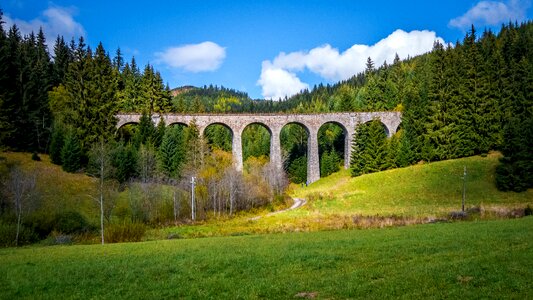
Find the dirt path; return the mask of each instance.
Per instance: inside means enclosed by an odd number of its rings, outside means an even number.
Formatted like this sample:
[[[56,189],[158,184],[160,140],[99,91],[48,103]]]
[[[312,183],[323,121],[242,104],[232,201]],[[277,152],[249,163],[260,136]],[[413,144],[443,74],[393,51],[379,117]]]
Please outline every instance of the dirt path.
[[[299,198],[292,198],[294,202],[292,206],[286,209],[281,210],[269,213],[264,216],[271,216],[276,214],[296,209],[306,204],[307,201],[305,199]],[[259,219],[263,216],[257,216],[255,217],[248,219],[254,221]]]

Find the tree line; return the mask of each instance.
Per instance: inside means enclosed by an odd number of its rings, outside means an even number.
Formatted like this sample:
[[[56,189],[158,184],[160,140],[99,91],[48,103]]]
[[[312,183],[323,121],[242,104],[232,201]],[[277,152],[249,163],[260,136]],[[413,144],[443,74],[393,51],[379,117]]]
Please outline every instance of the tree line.
[[[361,84],[361,75],[341,85],[333,94],[322,102],[308,102],[309,107],[315,106],[324,107],[329,100],[341,106],[359,110],[393,109],[402,111],[401,128],[394,137],[388,140],[376,121],[359,127],[354,140],[351,165],[353,176],[391,168],[407,166],[422,161],[434,161],[484,154],[492,150],[500,150],[504,156],[496,171],[496,186],[502,190],[523,191],[533,186],[533,154],[532,150],[533,93],[533,50],[530,46],[533,42],[533,23],[528,23],[503,25],[498,35],[487,29],[479,37],[473,25],[462,41],[452,45],[443,45],[436,42],[431,53],[403,61],[395,60],[391,66],[387,64],[376,70],[370,60],[364,75],[365,81]],[[346,93],[352,97],[342,97]]]

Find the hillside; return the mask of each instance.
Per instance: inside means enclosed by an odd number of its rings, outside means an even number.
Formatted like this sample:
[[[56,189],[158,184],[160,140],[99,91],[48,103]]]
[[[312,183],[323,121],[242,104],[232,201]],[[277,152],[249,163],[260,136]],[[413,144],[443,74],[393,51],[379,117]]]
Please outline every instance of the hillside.
[[[296,197],[307,198],[311,201],[308,209],[323,214],[354,214],[373,215],[434,216],[445,215],[451,211],[461,209],[461,204],[464,166],[467,170],[466,183],[466,207],[473,207],[495,208],[502,207],[523,207],[526,203],[533,204],[533,189],[523,193],[502,192],[497,190],[494,181],[494,171],[501,156],[497,153],[492,153],[486,157],[476,156],[465,158],[417,165],[351,178],[348,171],[342,171],[325,178],[306,188],[296,188],[292,194]]]
[[[290,192],[291,196],[307,199],[307,204],[299,209],[275,215],[266,215],[270,212],[264,209],[242,212],[233,218],[217,217],[192,225],[173,226],[149,230],[144,239],[149,240],[165,239],[170,235],[185,237],[219,236],[264,233],[326,230],[331,229],[376,227],[422,223],[437,219],[447,218],[450,212],[460,210],[461,204],[463,167],[467,166],[466,195],[466,209],[476,208],[476,212],[471,218],[480,219],[509,217],[515,208],[523,210],[527,205],[533,206],[533,189],[520,193],[498,191],[494,184],[494,169],[498,163],[499,154],[494,153],[486,157],[478,156],[419,165],[360,176],[355,178],[350,177],[348,171],[344,170],[321,179],[308,187],[292,185]],[[20,161],[24,167],[47,176],[39,176],[38,185],[41,189],[43,209],[62,211],[77,210],[96,225],[98,214],[96,202],[91,199],[95,187],[90,177],[80,174],[71,174],[63,172],[61,168],[50,163],[47,156],[42,155],[43,162],[31,161],[31,154],[13,153],[2,153],[10,161]],[[121,213],[124,208],[119,205],[111,213],[116,216]],[[128,189],[119,194],[119,198],[128,198]],[[263,216],[255,221],[250,219],[257,215]]]
[[[48,155],[40,155],[41,161],[33,161],[30,153],[4,152],[0,152],[0,176],[3,176],[5,171],[3,167],[7,164],[15,163],[20,165],[22,169],[27,171],[31,174],[36,174],[37,178],[36,186],[39,194],[38,204],[41,211],[53,211],[57,213],[65,211],[78,211],[87,218],[96,220],[98,216],[97,204],[90,195],[94,195],[96,190],[96,183],[94,179],[84,174],[78,174],[68,173],[62,170],[60,166],[51,163]]]
[[[466,195],[466,208],[475,210],[470,219],[479,219],[506,218],[513,214],[513,210],[522,210],[528,205],[533,207],[533,190],[521,193],[497,191],[494,182],[494,170],[501,155],[494,153],[486,157],[476,156],[467,158],[424,164],[350,178],[349,172],[344,170],[321,179],[307,187],[293,185],[290,196],[307,199],[307,204],[299,209],[279,214],[267,216],[251,221],[249,214],[229,220],[212,220],[200,225],[173,227],[151,231],[147,239],[162,239],[171,234],[187,237],[216,236],[242,234],[326,230],[348,228],[361,228],[391,226],[425,223],[435,220],[449,218],[449,212],[461,210],[462,185],[463,167],[467,166]]]

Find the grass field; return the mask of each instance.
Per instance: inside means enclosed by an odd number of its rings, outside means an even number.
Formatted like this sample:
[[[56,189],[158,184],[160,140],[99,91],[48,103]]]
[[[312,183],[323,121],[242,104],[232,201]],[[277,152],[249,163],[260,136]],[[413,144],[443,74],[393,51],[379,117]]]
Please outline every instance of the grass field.
[[[518,219],[430,224],[382,229],[329,231],[161,241],[125,244],[37,247],[0,249],[0,299],[33,298],[57,299],[70,298],[142,299],[147,298],[222,299],[277,299],[314,298],[323,299],[370,298],[378,299],[389,298],[424,299],[451,298],[458,299],[501,298],[530,299],[533,286],[533,216]]]

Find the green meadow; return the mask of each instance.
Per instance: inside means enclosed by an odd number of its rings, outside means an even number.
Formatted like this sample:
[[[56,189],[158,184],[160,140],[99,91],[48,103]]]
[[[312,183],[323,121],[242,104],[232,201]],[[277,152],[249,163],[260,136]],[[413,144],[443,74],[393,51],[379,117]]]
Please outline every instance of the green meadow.
[[[280,299],[313,298],[321,299],[374,298],[436,299],[447,298],[525,299],[531,296],[533,272],[533,217],[516,219],[430,224],[380,229],[323,231],[316,232],[205,238],[102,245],[90,245],[13,248],[0,249],[0,299],[32,298],[59,299],[120,298],[124,299],[169,298],[196,299]]]
[[[464,166],[467,168],[465,209],[473,211],[467,219],[474,220],[508,218],[516,211],[523,211],[528,205],[533,207],[533,189],[520,193],[497,191],[494,182],[494,171],[500,156],[497,152],[484,157],[477,156],[453,160],[422,164],[351,178],[348,170],[343,170],[321,179],[307,187],[293,185],[290,191],[291,196],[306,199],[308,203],[299,209],[269,216],[267,211],[254,212],[264,216],[256,220],[250,219],[253,215],[245,214],[232,219],[212,220],[198,224],[150,230],[146,238],[150,240],[165,238],[172,234],[184,237],[197,237],[286,232],[381,227],[426,223],[433,220],[448,219],[451,212],[461,210]]]

